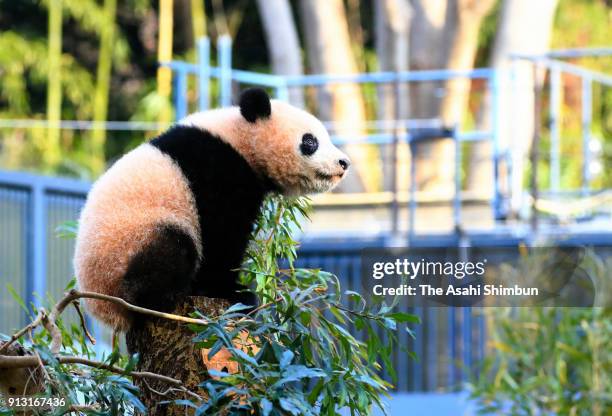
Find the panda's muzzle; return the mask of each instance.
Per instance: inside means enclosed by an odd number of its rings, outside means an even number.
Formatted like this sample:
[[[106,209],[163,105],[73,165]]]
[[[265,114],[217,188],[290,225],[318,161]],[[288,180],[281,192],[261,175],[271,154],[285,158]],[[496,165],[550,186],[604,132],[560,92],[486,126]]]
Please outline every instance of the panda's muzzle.
[[[325,172],[321,171],[316,171],[316,175],[318,179],[326,181],[332,181],[335,179],[340,179],[344,176],[345,171],[338,172],[337,174],[329,174]]]
[[[331,181],[337,177],[338,180],[342,178],[348,169],[351,163],[348,158],[343,158],[338,160],[338,164],[341,169],[338,173],[329,173],[322,171],[317,171],[317,175],[319,179]]]
[[[349,159],[347,158],[342,158],[344,159],[339,159],[339,161],[338,162],[343,171],[347,171],[350,165],[351,164]]]
[[[330,181],[333,179],[333,175],[330,175],[320,171],[316,171],[316,175],[317,179],[318,179],[326,181]]]

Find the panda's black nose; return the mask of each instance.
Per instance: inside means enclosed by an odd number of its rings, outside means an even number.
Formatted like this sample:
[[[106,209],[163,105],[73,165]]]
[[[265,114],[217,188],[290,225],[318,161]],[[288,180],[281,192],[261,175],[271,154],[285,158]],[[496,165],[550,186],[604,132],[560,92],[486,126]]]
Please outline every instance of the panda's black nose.
[[[340,159],[338,162],[341,167],[344,171],[346,171],[350,165],[350,161],[347,159]]]

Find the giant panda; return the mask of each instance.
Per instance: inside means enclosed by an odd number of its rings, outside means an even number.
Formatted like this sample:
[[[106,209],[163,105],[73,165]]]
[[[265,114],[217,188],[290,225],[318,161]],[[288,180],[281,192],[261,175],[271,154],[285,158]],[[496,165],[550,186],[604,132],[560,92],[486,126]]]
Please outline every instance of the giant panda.
[[[131,303],[148,308],[166,310],[183,295],[199,295],[255,305],[253,294],[239,284],[237,268],[241,266],[250,235],[266,194],[273,192],[285,195],[300,195],[327,191],[336,186],[346,173],[350,164],[348,157],[333,145],[323,123],[308,113],[281,101],[273,100],[262,89],[248,89],[240,95],[239,106],[218,109],[189,115],[161,135],[139,146],[122,157],[94,183],[80,215],[74,258],[74,266],[80,290],[120,297]],[[117,331],[128,331],[135,317],[118,304],[87,298],[87,307],[94,316]]]

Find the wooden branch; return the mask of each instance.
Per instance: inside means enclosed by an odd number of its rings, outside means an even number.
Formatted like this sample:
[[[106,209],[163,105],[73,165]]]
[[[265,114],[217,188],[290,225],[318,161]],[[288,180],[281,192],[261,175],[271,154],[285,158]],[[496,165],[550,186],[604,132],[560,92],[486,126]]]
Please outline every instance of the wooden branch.
[[[187,325],[167,319],[152,317],[147,317],[140,324],[132,327],[126,334],[126,344],[130,353],[138,353],[140,358],[135,369],[141,371],[148,371],[182,380],[184,387],[204,398],[208,397],[206,389],[201,387],[201,383],[209,377],[206,373],[210,363],[203,362],[201,350],[194,341],[194,333]],[[147,409],[149,416],[183,416],[190,413],[186,411],[185,406],[171,403],[175,400],[184,399],[185,393],[175,390],[168,390],[168,386],[154,380],[136,379],[134,383],[141,391],[140,399]],[[195,310],[201,311],[207,317],[218,316],[231,305],[225,300],[193,296],[186,296],[183,301],[178,303],[172,313],[184,316]],[[204,401],[190,394],[189,399],[199,403]],[[220,357],[214,356],[215,361]]]
[[[98,406],[78,405],[71,405],[60,415],[64,415],[76,412],[80,413],[89,412],[100,412],[100,408]]]
[[[37,360],[38,364],[38,368],[40,368],[44,376],[45,381],[46,380],[50,380],[50,377],[48,372],[44,365],[43,361],[38,351],[33,349],[33,353]],[[30,341],[33,345],[34,343],[33,336],[32,334],[32,330],[28,331]],[[43,318],[43,322],[44,322],[46,318]]]
[[[151,392],[161,397],[167,397],[170,393],[180,392],[185,393],[191,396],[200,401],[204,401],[204,398],[196,393],[184,387],[180,388],[174,387],[170,387],[163,391],[159,391],[151,387],[147,380],[143,378],[143,382],[147,389]]]
[[[88,366],[93,368],[102,369],[115,373],[140,378],[145,378],[158,380],[175,386],[182,387],[182,382],[176,379],[151,372],[139,371],[126,372],[122,368],[96,361],[74,356],[58,356],[58,361],[63,364],[79,364]],[[37,367],[39,363],[37,356],[6,356],[2,355],[0,358],[0,368],[7,369],[30,367]]]
[[[44,325],[51,337],[50,351],[60,364],[78,364],[132,377],[134,384],[143,389],[143,401],[152,415],[165,413],[168,406],[173,409],[168,415],[184,414],[183,407],[159,403],[159,394],[166,395],[186,394],[199,401],[204,399],[198,394],[202,371],[206,368],[202,362],[199,351],[193,342],[193,333],[185,326],[176,324],[181,323],[204,325],[211,323],[206,319],[198,319],[185,316],[195,309],[206,311],[214,309],[216,315],[221,314],[229,305],[224,300],[203,298],[195,304],[188,300],[173,313],[166,313],[137,306],[117,297],[91,292],[82,292],[74,289],[65,293],[63,298],[54,306],[49,314],[41,307],[36,318],[28,325],[14,334],[9,341],[0,344],[0,352],[7,352],[0,355],[0,373],[14,384],[14,376],[25,379],[27,375],[24,369],[34,368],[44,373],[37,380],[37,386],[43,384],[48,374],[46,368],[49,364],[35,350],[33,355],[12,354],[9,346],[26,333],[31,334],[34,329]],[[139,363],[136,371],[127,372],[119,367],[75,356],[60,356],[62,345],[62,334],[57,324],[57,319],[71,303],[76,309],[85,335],[93,344],[95,341],[85,326],[85,320],[79,305],[80,298],[87,298],[113,302],[132,312],[152,317],[146,322],[156,321],[162,326],[156,327],[154,323],[152,328],[168,332],[160,347],[156,336],[147,340],[135,351],[148,353],[141,359],[148,364]],[[250,315],[272,304],[271,302],[254,309],[241,320],[248,319]],[[162,358],[147,349],[152,346],[156,347]],[[68,409],[68,413],[80,411],[80,407],[76,405]],[[132,338],[140,341],[144,333]],[[163,367],[166,362],[172,366],[168,368]],[[136,344],[128,342],[128,348]],[[169,352],[172,359],[167,360]],[[163,322],[167,323],[167,327],[163,327]],[[151,381],[152,385],[147,384],[147,380]],[[176,348],[169,344],[181,346]],[[27,390],[28,380],[24,389]],[[169,389],[163,385],[170,385]],[[170,346],[170,351],[165,350]],[[4,382],[0,388],[4,388]]]
[[[72,289],[56,304],[49,315],[41,308],[36,318],[28,325],[20,330],[12,336],[8,343],[0,346],[0,353],[24,334],[42,324],[49,332],[52,338],[50,348],[52,353],[56,355],[61,351],[62,339],[61,333],[56,324],[57,319],[70,304],[74,304],[81,319],[81,323],[85,332],[85,336],[93,343],[96,343],[91,334],[87,331],[81,311],[76,304],[80,298],[88,298],[109,301],[120,305],[130,311],[159,318],[193,324],[206,325],[209,321],[202,319],[198,319],[184,316],[161,312],[137,306],[129,303],[123,299],[117,297],[91,292],[82,292]]]
[[[46,375],[44,371],[44,367],[39,366],[38,358],[30,351],[26,350],[20,343],[17,342],[10,345],[4,353],[6,356],[17,357],[31,357],[34,361],[34,366],[21,368],[0,368],[0,397],[10,395],[20,395],[27,396],[39,393],[44,389],[46,379]]]
[[[92,345],[96,345],[96,341],[95,339],[88,330],[86,324],[84,316],[81,309],[79,301],[76,300],[72,302],[72,303],[79,317],[80,321],[85,337],[89,340]],[[113,347],[114,349],[114,344]]]
[[[61,332],[56,323],[56,317],[53,317],[53,311],[49,317],[43,317],[42,322],[43,326],[47,329],[52,339],[50,347],[52,354],[56,355],[60,352],[62,344],[62,336]]]
[[[1,353],[22,336],[26,334],[28,331],[32,330],[41,324],[43,319],[46,317],[46,312],[44,308],[40,308],[37,317],[29,324],[14,334],[12,336],[9,341],[0,346],[0,353]]]
[[[188,317],[174,314],[161,312],[137,306],[130,303],[121,298],[92,292],[82,292],[74,289],[66,293],[65,297],[58,303],[50,316],[50,319],[59,315],[68,304],[73,301],[82,298],[88,298],[109,301],[120,305],[130,311],[159,318],[193,324],[204,325],[211,323],[207,320]]]

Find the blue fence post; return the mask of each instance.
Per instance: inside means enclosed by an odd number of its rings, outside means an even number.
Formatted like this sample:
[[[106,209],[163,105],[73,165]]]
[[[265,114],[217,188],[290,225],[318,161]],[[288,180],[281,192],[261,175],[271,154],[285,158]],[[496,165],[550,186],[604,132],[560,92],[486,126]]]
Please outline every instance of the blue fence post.
[[[175,91],[174,95],[175,101],[175,110],[176,114],[175,119],[180,120],[187,116],[187,71],[181,66],[174,71],[175,75],[174,77],[175,83]]]
[[[473,375],[472,360],[472,307],[462,307],[462,315],[463,319],[462,326],[462,362],[463,366],[462,377],[462,381],[469,381],[471,376]]]
[[[453,127],[452,137],[455,144],[455,193],[453,199],[453,213],[454,231],[458,234],[460,230],[461,214],[461,176],[462,154],[462,145],[458,133],[458,126]]]
[[[430,306],[429,308],[424,308],[424,313],[428,314],[427,338],[428,352],[427,363],[422,363],[427,365],[426,372],[427,370],[426,383],[424,386],[427,391],[435,391],[438,385],[438,366],[439,356],[436,351],[438,343],[437,334],[438,336],[438,315],[442,308]],[[434,353],[432,355],[432,349]]]
[[[500,145],[500,133],[499,112],[501,108],[499,101],[500,99],[500,70],[494,69],[488,76],[488,82],[492,98],[491,125],[491,130],[493,146],[493,153],[492,157],[493,169],[493,191],[492,206],[494,214],[494,218],[498,220],[503,218],[505,213],[502,212],[502,206],[499,179]]]
[[[478,343],[477,341],[478,349],[478,361],[481,362],[485,359],[486,335],[486,316],[484,311],[484,307],[479,307],[478,324]]]
[[[424,327],[429,325],[429,322],[424,312],[427,310],[422,306],[415,306],[413,312],[416,315],[423,318],[422,324],[416,325],[414,332],[415,332],[415,336],[414,351],[419,360],[414,362],[413,373],[413,391],[424,391],[423,375],[425,360],[423,359],[424,355]],[[422,300],[416,300],[415,305],[422,303]]]
[[[588,77],[584,76],[582,79],[582,127],[583,149],[582,189],[582,195],[587,196],[590,192],[590,161],[591,157],[590,150],[591,133],[592,113],[592,80]]]
[[[29,243],[28,277],[26,299],[29,305],[31,302],[37,309],[42,306],[46,293],[46,244],[47,240],[46,229],[46,208],[45,189],[41,184],[33,183],[31,188],[29,214],[29,222],[30,226],[28,232],[30,244]]]
[[[549,119],[550,139],[550,187],[553,192],[558,192],[560,188],[560,149],[559,126],[560,111],[561,91],[561,74],[558,66],[552,66],[550,70],[550,115]]]
[[[289,100],[289,93],[288,88],[286,82],[283,80],[282,84],[277,87],[276,90],[276,97],[278,100],[288,102]]]
[[[410,178],[409,201],[409,213],[408,236],[408,244],[412,245],[415,235],[416,212],[417,208],[416,195],[416,146],[412,136],[409,132],[407,136],[410,152]]]
[[[198,91],[199,95],[198,104],[199,111],[207,110],[209,106],[209,100],[210,92],[209,88],[210,76],[210,40],[207,36],[202,38],[198,39],[197,45],[198,51]]]
[[[231,105],[232,90],[232,42],[229,35],[222,35],[218,41],[218,63],[220,71],[220,75],[219,79],[220,85],[220,106],[225,107]]]
[[[451,306],[447,308],[448,310],[448,330],[447,334],[448,338],[449,356],[449,363],[447,371],[447,387],[454,387],[455,382],[456,378],[456,371],[455,369],[457,356],[456,339],[456,308]]]

